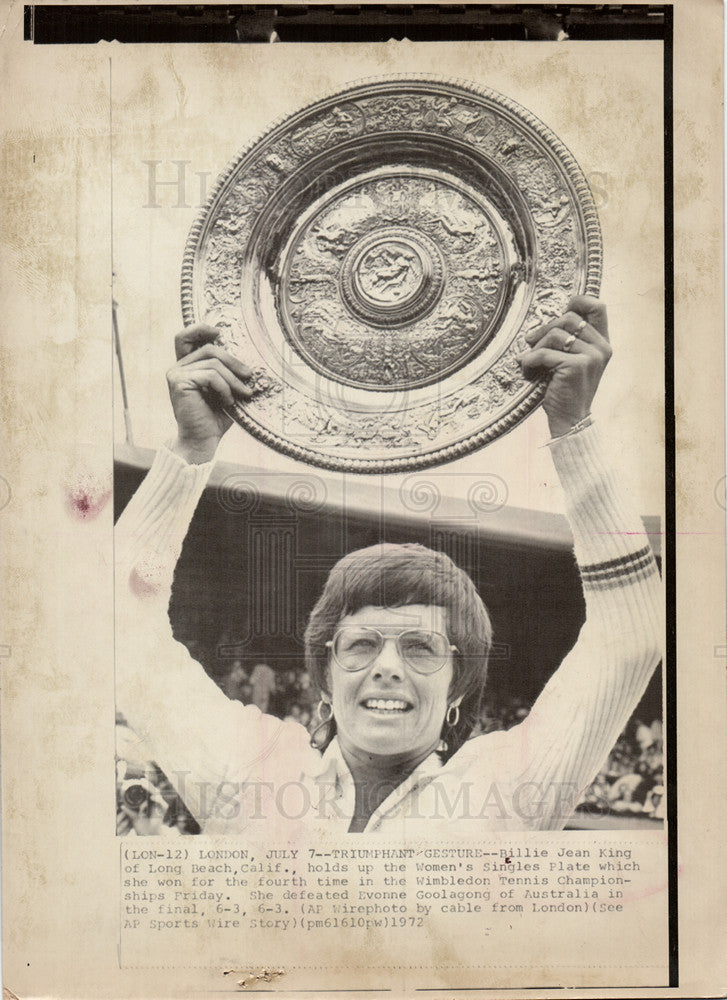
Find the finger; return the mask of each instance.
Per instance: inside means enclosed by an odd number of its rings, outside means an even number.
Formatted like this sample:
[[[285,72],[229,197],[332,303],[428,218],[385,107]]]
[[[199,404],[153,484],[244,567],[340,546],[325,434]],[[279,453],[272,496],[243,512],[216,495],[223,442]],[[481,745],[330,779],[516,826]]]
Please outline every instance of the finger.
[[[214,358],[221,362],[235,374],[239,379],[247,379],[251,377],[252,373],[251,369],[221,347],[213,344],[207,344],[196,349],[180,359],[178,363],[182,366],[194,363],[196,361]]]
[[[573,367],[580,366],[586,357],[581,354],[572,354],[550,348],[538,348],[520,355],[520,360],[523,372],[526,377],[539,374],[545,371],[551,371],[561,367]]]
[[[605,303],[592,296],[583,295],[571,297],[567,305],[567,310],[575,312],[585,319],[605,340],[609,340],[607,310]]]
[[[598,347],[605,346],[606,342],[599,332],[580,315],[573,311],[569,311],[528,333],[524,338],[530,346],[547,346],[543,340],[549,332],[555,329],[559,329],[565,331],[567,335],[575,335],[580,340]]]
[[[231,386],[220,373],[211,368],[190,368],[180,369],[176,368],[167,373],[167,380],[171,391],[187,391],[191,389],[199,392],[214,408],[234,406],[235,401]]]
[[[218,358],[206,358],[187,365],[179,365],[170,372],[172,382],[182,383],[191,380],[194,385],[200,384],[197,380],[198,375],[205,377],[206,373],[214,372],[225,381],[234,394],[244,399],[251,399],[253,390],[247,386],[224,364]]]
[[[175,336],[175,352],[177,360],[180,360],[187,355],[204,344],[210,343],[218,339],[220,335],[220,330],[207,324],[200,323],[189,326]]]
[[[219,402],[224,407],[233,407],[235,404],[234,396],[230,385],[219,373],[212,369],[208,369],[194,374],[199,376],[199,382],[195,376],[195,383],[201,388],[203,392],[211,393]]]
[[[565,328],[554,327],[547,332],[537,343],[537,349],[544,349],[548,348],[566,353],[577,354],[588,354],[594,352],[594,347],[590,344]]]

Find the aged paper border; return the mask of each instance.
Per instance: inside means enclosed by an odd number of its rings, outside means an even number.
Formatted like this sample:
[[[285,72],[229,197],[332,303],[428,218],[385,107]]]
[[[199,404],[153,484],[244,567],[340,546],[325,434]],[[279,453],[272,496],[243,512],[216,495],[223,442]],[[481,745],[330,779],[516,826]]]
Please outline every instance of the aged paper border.
[[[111,428],[108,395],[100,392],[109,376],[107,232],[92,210],[93,201],[74,184],[71,142],[68,176],[46,180],[53,195],[39,210],[33,164],[18,161],[9,142],[5,149],[4,190],[11,191],[2,215],[27,218],[28,247],[3,256],[5,385],[4,516],[10,556],[4,564],[5,606],[3,693],[3,834],[6,982],[19,995],[163,995],[170,986],[165,974],[155,984],[125,981],[108,961],[116,914],[102,894],[91,894],[89,872],[107,871],[112,852],[100,845],[108,833],[96,814],[104,793],[99,758],[110,759],[111,746],[99,733],[78,730],[78,718],[108,716],[110,687],[97,652],[112,639],[109,619],[110,511],[79,527],[68,520],[64,506],[68,483],[84,469],[97,476],[110,459]],[[706,372],[722,374],[720,158],[721,9],[715,2],[690,1],[675,9],[674,77],[675,81],[675,267],[674,296],[677,445],[677,568],[678,646],[680,906],[680,995],[717,992],[725,977],[716,955],[716,936],[724,923],[722,831],[725,807],[713,792],[726,761],[724,720],[723,405]],[[23,9],[12,4],[4,15],[5,86],[20,108],[39,83],[19,53]],[[93,94],[74,122],[78,131],[104,128],[101,100]],[[67,295],[65,242],[77,240],[75,294]],[[45,135],[39,130],[39,148],[69,125],[60,117]],[[75,71],[90,71],[95,59],[79,54]],[[69,323],[85,334],[68,349]],[[87,223],[81,240],[74,232],[73,215]],[[71,587],[76,612],[69,618],[65,594]],[[69,72],[59,51],[57,73]],[[18,117],[8,114],[10,138]]]

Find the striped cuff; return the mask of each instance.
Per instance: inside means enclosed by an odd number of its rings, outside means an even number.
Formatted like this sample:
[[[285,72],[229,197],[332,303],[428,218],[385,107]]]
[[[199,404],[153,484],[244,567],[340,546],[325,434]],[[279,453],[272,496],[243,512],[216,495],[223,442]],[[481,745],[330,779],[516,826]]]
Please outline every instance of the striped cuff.
[[[580,566],[580,571],[584,589],[595,591],[602,591],[617,588],[645,579],[654,574],[658,574],[658,568],[650,546],[645,546],[634,553],[603,562]]]

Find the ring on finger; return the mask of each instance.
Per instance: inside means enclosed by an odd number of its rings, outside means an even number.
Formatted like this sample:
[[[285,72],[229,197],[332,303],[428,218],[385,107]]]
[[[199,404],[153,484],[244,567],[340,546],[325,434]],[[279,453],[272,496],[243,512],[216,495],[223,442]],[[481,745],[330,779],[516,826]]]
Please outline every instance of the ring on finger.
[[[571,349],[577,338],[575,334],[568,334],[563,344],[562,349],[565,352],[570,352]]]

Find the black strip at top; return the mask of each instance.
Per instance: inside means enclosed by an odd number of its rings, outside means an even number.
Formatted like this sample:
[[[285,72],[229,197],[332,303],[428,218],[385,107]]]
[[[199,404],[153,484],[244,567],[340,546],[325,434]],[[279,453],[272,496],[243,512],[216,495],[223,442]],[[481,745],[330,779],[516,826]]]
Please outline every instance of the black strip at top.
[[[102,40],[129,43],[221,42],[230,43],[385,41],[406,38],[412,41],[554,40],[660,39],[664,37],[665,5],[581,4],[505,5],[493,4],[346,4],[313,6],[285,3],[274,6],[264,5],[25,5],[24,39],[35,44],[94,44]]]

